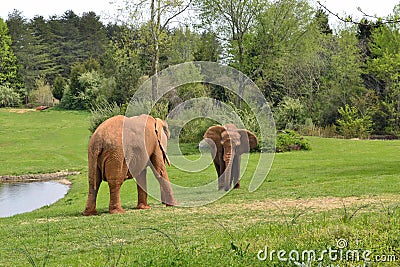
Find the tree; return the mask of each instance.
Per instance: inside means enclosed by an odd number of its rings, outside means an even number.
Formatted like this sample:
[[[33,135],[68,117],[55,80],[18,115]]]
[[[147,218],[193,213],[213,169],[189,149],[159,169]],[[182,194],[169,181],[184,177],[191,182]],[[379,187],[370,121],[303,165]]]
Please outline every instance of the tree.
[[[194,58],[197,61],[205,61],[218,62],[220,59],[222,52],[222,48],[221,44],[218,40],[217,36],[214,32],[204,31],[204,32],[200,34],[200,36],[195,45]]]
[[[368,138],[370,134],[372,126],[372,121],[369,115],[362,116],[358,111],[356,107],[350,107],[349,105],[345,105],[345,108],[341,107],[337,110],[341,117],[337,121],[338,127],[340,134],[347,138]]]
[[[231,65],[241,71],[244,71],[244,61],[245,47],[244,43],[245,39],[245,35],[249,32],[256,18],[266,4],[266,2],[261,0],[206,0],[204,1],[197,1],[196,3],[200,8],[200,16],[202,20],[202,26],[211,31],[220,33],[220,38],[227,41],[230,47],[229,51],[228,53],[232,56],[231,61]],[[236,104],[240,107],[240,100],[244,90],[243,77],[239,77],[239,86]]]
[[[314,18],[316,25],[317,29],[323,34],[328,35],[333,33],[332,29],[330,27],[329,22],[329,18],[327,13],[321,8],[319,8],[316,12]]]
[[[61,100],[63,96],[63,94],[67,84],[66,83],[65,79],[60,75],[58,75],[54,80],[53,82],[52,93],[55,99],[56,98],[57,100]]]
[[[375,130],[379,132],[388,133],[395,133],[400,131],[400,26],[397,24],[385,24],[371,30],[370,41],[369,45],[371,54],[367,62],[367,69],[369,76],[375,77],[376,82],[381,86],[373,88],[380,99],[380,110],[372,115],[374,119],[375,125],[380,125]],[[400,16],[400,4],[394,10],[395,12],[393,17]],[[389,17],[387,20],[395,19]]]
[[[277,105],[286,96],[297,98],[303,96],[300,87],[305,81],[298,81],[303,76],[303,71],[307,69],[304,64],[314,63],[319,61],[307,61],[311,58],[316,59],[318,58],[311,55],[319,50],[316,45],[320,46],[320,40],[317,33],[314,28],[312,16],[314,13],[307,1],[285,0],[283,1],[278,1],[268,6],[259,16],[254,30],[254,34],[248,34],[246,37],[247,52],[245,58],[245,72],[254,80],[264,93],[267,98],[273,105]]]
[[[85,57],[82,59],[86,59],[92,57],[96,58],[103,54],[108,44],[108,38],[107,40],[106,30],[103,24],[100,20],[100,16],[97,16],[95,12],[88,12],[83,14],[79,21],[78,26],[80,33],[80,43],[85,50]]]
[[[0,107],[9,107],[18,106],[20,103],[20,95],[7,85],[1,85],[0,83]]]
[[[167,30],[172,21],[186,11],[190,7],[192,0],[145,0],[141,1],[135,0],[125,0],[125,8],[128,12],[130,16],[131,29],[137,29],[137,21],[142,21],[145,17],[145,24],[147,24],[151,39],[150,47],[152,59],[151,72],[147,74],[150,75],[157,75],[160,68],[160,56],[161,52],[160,47],[165,40]],[[156,76],[153,77],[152,84],[152,92],[153,98],[157,96],[158,92],[158,85]],[[145,13],[150,12],[150,16],[147,20]]]
[[[12,42],[11,38],[9,34],[7,24],[0,17],[0,85],[12,88],[13,90],[17,88],[18,82],[17,72],[18,68],[17,65],[16,58],[13,51],[11,46]]]

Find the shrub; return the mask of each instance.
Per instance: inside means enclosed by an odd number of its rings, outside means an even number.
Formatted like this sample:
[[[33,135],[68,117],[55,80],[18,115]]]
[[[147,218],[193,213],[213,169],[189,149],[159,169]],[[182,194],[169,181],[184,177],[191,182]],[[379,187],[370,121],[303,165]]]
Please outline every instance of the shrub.
[[[296,99],[288,97],[284,97],[277,107],[274,114],[276,126],[279,129],[285,129],[298,130],[300,126],[304,124],[306,119],[305,110],[305,106],[301,103],[300,99]]]
[[[13,90],[12,88],[6,85],[0,85],[0,107],[14,107],[20,105],[20,95],[14,91]]]
[[[198,144],[203,138],[203,136],[206,131],[210,126],[215,125],[215,121],[207,118],[199,118],[191,120],[182,126],[182,122],[177,120],[169,120],[169,126],[171,133],[171,138],[179,138],[179,143],[194,143]]]
[[[59,75],[54,79],[52,91],[53,97],[57,99],[57,100],[61,100],[63,96],[64,90],[66,86],[67,85],[65,80],[64,79],[61,75]]]
[[[38,105],[53,106],[55,101],[54,100],[50,85],[46,81],[45,77],[41,76],[36,80],[36,89],[32,90],[30,94],[30,102],[34,104],[34,105]]]
[[[111,117],[124,114],[124,113],[120,106],[119,106],[115,103],[102,102],[100,103],[95,105],[91,110],[92,116],[89,121],[89,130],[93,133],[101,123]]]
[[[351,107],[347,104],[344,108],[342,107],[339,108],[338,111],[341,116],[337,121],[339,132],[342,135],[346,138],[368,138],[371,132],[372,128],[372,118],[368,115],[362,116],[355,107]]]
[[[310,144],[308,140],[302,137],[296,132],[292,130],[283,130],[285,131],[281,131],[277,134],[276,143],[276,152],[283,152],[295,150],[310,150],[311,148]]]

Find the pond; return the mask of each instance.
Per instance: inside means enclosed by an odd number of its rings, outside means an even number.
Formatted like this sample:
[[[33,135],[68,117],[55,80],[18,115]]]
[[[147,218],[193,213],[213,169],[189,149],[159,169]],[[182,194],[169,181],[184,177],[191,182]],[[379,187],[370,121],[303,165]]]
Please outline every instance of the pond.
[[[0,184],[0,218],[9,217],[18,214],[32,211],[47,205],[50,205],[54,203],[65,196],[69,189],[69,186],[53,181],[48,181],[46,182],[18,183],[10,183]]]

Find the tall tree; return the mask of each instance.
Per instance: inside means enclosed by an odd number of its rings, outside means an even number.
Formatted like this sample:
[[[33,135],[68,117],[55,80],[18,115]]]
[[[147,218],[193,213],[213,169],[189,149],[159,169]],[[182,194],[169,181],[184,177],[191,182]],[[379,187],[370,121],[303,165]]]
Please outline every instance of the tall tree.
[[[151,44],[150,46],[152,57],[151,73],[149,75],[155,75],[157,74],[160,68],[160,56],[161,52],[160,47],[165,39],[166,33],[170,24],[174,22],[174,20],[182,14],[191,6],[192,0],[125,0],[125,11],[129,11],[131,27],[137,29],[137,21],[148,23],[148,28],[151,38]],[[157,96],[158,92],[158,83],[155,77],[152,81],[152,92],[153,98]],[[149,12],[150,18],[145,14]]]
[[[10,36],[8,30],[7,24],[0,17],[0,85],[7,86],[15,89],[18,83],[17,74],[17,69],[18,69],[17,65],[16,58],[12,49],[12,41]]]
[[[380,113],[374,112],[373,117],[378,132],[395,133],[400,131],[400,26],[396,23],[392,24],[387,24],[374,28],[371,32],[369,47],[370,47],[371,56],[367,62],[367,69],[369,77],[373,76],[379,83],[380,87],[371,89],[380,89],[375,91],[375,94],[379,97]],[[394,15],[387,18],[388,21],[400,15],[400,4],[394,8]]]
[[[230,49],[229,53],[232,59],[230,63],[232,66],[243,72],[244,70],[245,36],[250,30],[256,18],[260,13],[267,2],[262,0],[200,0],[196,2],[200,8],[202,23],[205,28],[213,27],[213,30],[221,34],[220,38],[227,41]],[[244,90],[243,77],[238,77],[239,88],[238,89],[238,96],[236,99],[236,103],[239,107]]]
[[[290,72],[294,74],[297,66],[292,63],[301,61],[305,57],[311,57],[309,51],[315,50],[315,44],[318,44],[313,26],[313,10],[306,1],[288,0],[284,0],[275,2],[267,7],[265,11],[260,14],[253,34],[247,35],[246,44],[248,48],[245,59],[246,72],[261,88],[266,96],[273,105],[277,105],[282,100],[285,95],[295,98],[300,96],[298,77],[293,81],[294,75],[286,76]],[[308,62],[304,60],[303,63]]]

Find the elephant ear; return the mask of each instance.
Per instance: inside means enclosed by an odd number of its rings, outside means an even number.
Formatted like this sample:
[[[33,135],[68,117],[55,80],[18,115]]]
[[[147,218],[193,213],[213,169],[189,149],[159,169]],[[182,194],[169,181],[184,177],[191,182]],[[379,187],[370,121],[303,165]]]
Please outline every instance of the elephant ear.
[[[208,128],[203,137],[210,147],[214,159],[216,151],[213,150],[217,149],[215,150],[220,151],[222,150],[222,136],[225,131],[226,131],[225,127],[224,127],[220,125],[216,125]]]
[[[168,123],[164,120],[162,121],[163,125],[163,130],[168,140],[169,138],[170,140],[170,133]]]
[[[257,147],[258,141],[257,137],[251,132],[247,130],[243,129],[241,129],[237,131],[241,136],[240,140],[241,144],[239,148],[238,149],[238,153],[241,154],[251,152],[249,151]]]
[[[222,143],[221,145],[222,140],[222,136],[225,131],[226,131],[225,127],[218,125],[214,126],[212,126],[207,129],[203,137],[210,146],[213,147],[212,143],[211,145],[210,143],[210,139],[212,140],[215,145],[217,149],[222,147]]]
[[[170,133],[168,128],[168,124],[164,121],[158,118],[155,118],[155,129],[157,137],[158,144],[161,150],[163,155],[164,163],[167,163],[170,167],[170,161],[167,154],[167,140],[170,136]]]

